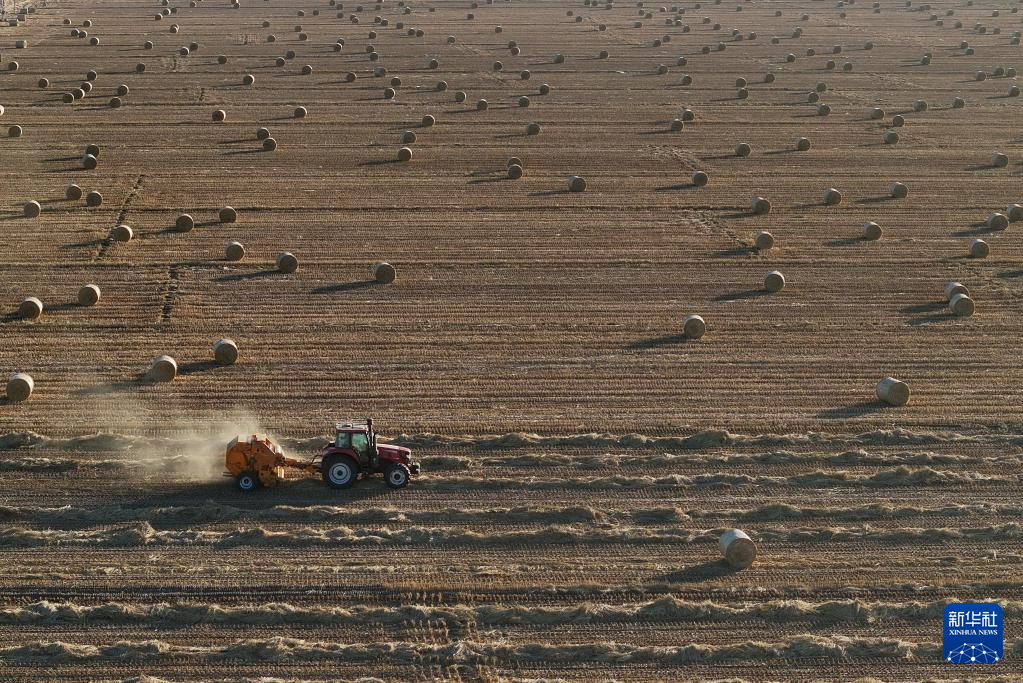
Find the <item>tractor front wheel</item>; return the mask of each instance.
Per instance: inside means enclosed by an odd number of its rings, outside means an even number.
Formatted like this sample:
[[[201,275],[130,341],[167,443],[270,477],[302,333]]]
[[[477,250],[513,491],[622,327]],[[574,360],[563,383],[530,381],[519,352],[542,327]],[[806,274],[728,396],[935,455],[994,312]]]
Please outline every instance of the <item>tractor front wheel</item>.
[[[237,488],[242,492],[250,492],[259,488],[261,482],[257,474],[251,471],[243,471],[236,476],[235,480]]]
[[[357,465],[351,457],[346,456],[342,456],[337,458],[333,458],[323,463],[322,470],[322,476],[324,481],[333,488],[343,489],[351,487],[355,482],[357,478],[359,470]]]
[[[399,464],[393,464],[385,471],[384,476],[387,486],[393,489],[400,489],[405,487],[409,483],[410,477],[410,471],[405,465]]]

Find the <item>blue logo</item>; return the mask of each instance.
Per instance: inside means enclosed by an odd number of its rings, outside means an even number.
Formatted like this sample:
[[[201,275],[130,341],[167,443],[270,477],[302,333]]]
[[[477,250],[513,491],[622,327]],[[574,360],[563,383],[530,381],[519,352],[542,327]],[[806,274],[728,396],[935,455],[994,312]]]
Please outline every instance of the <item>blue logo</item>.
[[[951,603],[944,609],[943,642],[943,653],[947,662],[968,664],[995,663],[1001,661],[1003,653],[1003,622],[1001,606],[995,603]]]

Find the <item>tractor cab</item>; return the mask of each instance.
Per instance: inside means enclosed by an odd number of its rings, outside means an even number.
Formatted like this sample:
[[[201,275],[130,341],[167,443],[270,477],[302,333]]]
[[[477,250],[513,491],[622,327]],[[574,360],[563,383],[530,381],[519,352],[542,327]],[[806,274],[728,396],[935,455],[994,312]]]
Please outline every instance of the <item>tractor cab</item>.
[[[388,485],[394,488],[400,488],[407,484],[410,475],[419,473],[420,465],[411,460],[411,449],[389,444],[378,444],[371,417],[363,421],[336,423],[334,439],[325,445],[321,453],[323,477],[328,484],[337,488],[347,488],[360,476],[382,473]]]

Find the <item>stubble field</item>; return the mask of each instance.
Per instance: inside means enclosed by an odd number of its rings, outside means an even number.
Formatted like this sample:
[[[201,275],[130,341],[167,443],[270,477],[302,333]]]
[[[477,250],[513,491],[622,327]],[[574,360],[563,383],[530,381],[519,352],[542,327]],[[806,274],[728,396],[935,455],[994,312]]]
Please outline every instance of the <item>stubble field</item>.
[[[0,399],[0,675],[10,681],[236,680],[539,681],[978,679],[1016,680],[1021,641],[1023,396],[1020,348],[1023,255],[1017,221],[993,230],[986,219],[1022,199],[1020,98],[1011,96],[1023,21],[1011,2],[868,3],[776,2],[587,5],[559,0],[350,3],[212,0],[160,3],[51,0],[0,31],[0,236],[0,373],[29,372],[36,385],[27,403]],[[375,478],[341,493],[310,477],[246,495],[221,476],[223,446],[237,432],[269,431],[295,456],[312,456],[338,419],[368,416],[423,463],[423,474],[397,493]],[[966,670],[943,662],[940,621],[946,602],[999,600],[1006,615],[1004,662]],[[737,526],[759,544],[758,563],[738,572],[721,562],[717,536]],[[875,400],[874,383],[889,374],[910,384],[912,402],[895,408]],[[950,313],[943,288],[952,280],[966,284],[977,309],[969,318]],[[148,380],[149,361],[160,353],[176,357],[180,375],[170,384]],[[215,366],[210,345],[223,336],[238,342],[238,363]],[[70,183],[104,195],[100,207],[64,198]],[[706,319],[706,336],[685,340],[680,324],[691,313]],[[92,282],[103,292],[96,307],[78,306],[77,290]],[[288,250],[300,259],[297,273],[277,273],[274,258]],[[16,315],[27,295],[45,303],[37,321]],[[393,263],[397,280],[377,285],[371,264]],[[97,76],[82,100],[62,101],[93,69]],[[411,161],[396,161],[404,131],[416,132]],[[97,169],[81,167],[86,144],[100,146]],[[763,278],[778,269],[787,286],[767,294]],[[245,259],[226,261],[225,243],[243,242]],[[861,239],[866,221],[883,227],[880,241]],[[754,195],[771,200],[769,215],[750,212]],[[279,147],[263,152],[258,127],[267,128]],[[968,256],[973,239],[990,245],[986,259]],[[195,217],[193,231],[173,230],[181,212]],[[760,230],[775,236],[773,249],[753,248]],[[524,176],[507,179],[508,158],[520,158]],[[570,175],[586,178],[585,193],[567,191]],[[115,241],[116,225],[131,225],[134,240]],[[217,220],[222,206],[237,209],[237,223]],[[909,187],[905,199],[887,196],[893,181]],[[843,192],[840,205],[822,202],[828,187]],[[23,215],[28,200],[41,202],[39,217]],[[119,109],[107,103],[126,84]]]

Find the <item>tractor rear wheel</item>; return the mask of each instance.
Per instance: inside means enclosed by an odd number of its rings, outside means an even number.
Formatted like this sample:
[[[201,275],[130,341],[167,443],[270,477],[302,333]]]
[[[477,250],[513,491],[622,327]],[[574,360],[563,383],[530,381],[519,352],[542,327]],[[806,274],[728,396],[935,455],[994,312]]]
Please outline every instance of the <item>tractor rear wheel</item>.
[[[339,456],[341,457],[331,458],[324,462],[322,468],[322,476],[324,481],[333,488],[343,489],[351,487],[356,481],[359,471],[358,465],[350,456]]]
[[[384,476],[387,486],[393,489],[397,489],[404,488],[409,482],[411,474],[408,468],[402,464],[393,464],[385,470]]]
[[[250,492],[259,488],[261,483],[257,473],[250,471],[243,471],[236,476],[235,480],[237,488],[242,492]]]

